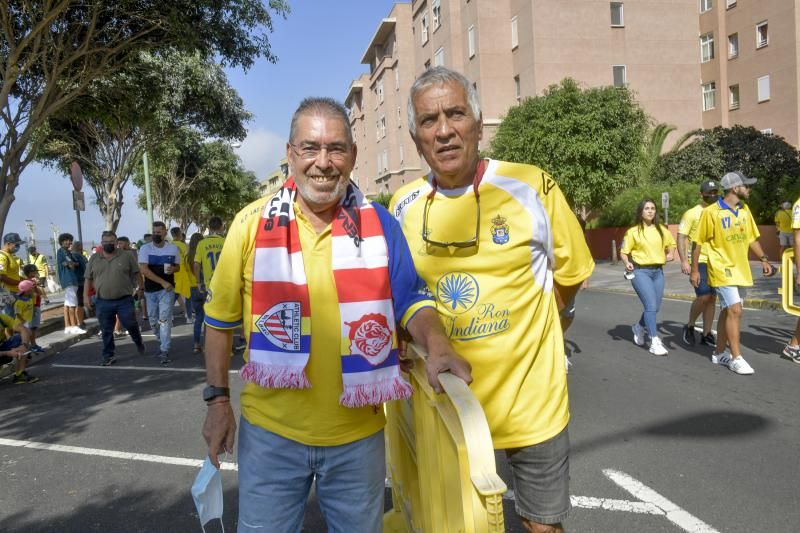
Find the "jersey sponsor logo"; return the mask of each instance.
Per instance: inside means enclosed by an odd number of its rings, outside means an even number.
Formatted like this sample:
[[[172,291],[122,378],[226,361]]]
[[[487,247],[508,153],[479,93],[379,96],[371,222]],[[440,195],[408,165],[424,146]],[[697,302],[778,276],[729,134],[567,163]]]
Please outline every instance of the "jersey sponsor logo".
[[[509,239],[509,227],[506,222],[506,218],[499,215],[491,220],[492,226],[490,230],[492,235],[492,239],[494,243],[501,245],[508,243]]]
[[[797,224],[800,223],[800,203],[798,203],[798,204],[794,206],[793,215],[792,214],[793,220],[793,224]]]
[[[206,303],[210,303],[211,302],[213,297],[212,292],[210,288],[206,288],[206,296],[205,301]]]
[[[279,302],[260,316],[256,323],[259,330],[273,345],[284,350],[298,352],[300,351],[301,326],[301,305],[299,301]]]
[[[553,178],[547,174],[543,172],[542,175],[542,194],[547,195],[554,188],[556,184]]]
[[[420,191],[418,190],[412,192],[412,193],[399,201],[395,207],[395,212],[394,214],[395,218],[398,218],[402,212],[403,209],[412,202],[420,195]]]
[[[353,355],[359,355],[365,358],[371,365],[376,366],[384,362],[390,354],[392,345],[392,333],[385,315],[376,313],[370,313],[364,315],[356,321],[344,323],[349,327],[350,350]]]
[[[441,277],[437,283],[436,290],[436,297],[446,308],[449,313],[456,314],[462,314],[468,311],[474,306],[478,299],[479,293],[479,286],[477,280],[470,274],[463,272],[450,272]]]

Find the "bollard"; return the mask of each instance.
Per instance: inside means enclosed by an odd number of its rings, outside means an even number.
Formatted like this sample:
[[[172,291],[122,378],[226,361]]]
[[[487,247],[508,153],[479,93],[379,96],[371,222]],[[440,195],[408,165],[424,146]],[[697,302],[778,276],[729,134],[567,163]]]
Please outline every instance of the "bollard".
[[[616,242],[617,241],[613,240],[611,242],[611,258],[612,264],[616,265],[618,261]]]

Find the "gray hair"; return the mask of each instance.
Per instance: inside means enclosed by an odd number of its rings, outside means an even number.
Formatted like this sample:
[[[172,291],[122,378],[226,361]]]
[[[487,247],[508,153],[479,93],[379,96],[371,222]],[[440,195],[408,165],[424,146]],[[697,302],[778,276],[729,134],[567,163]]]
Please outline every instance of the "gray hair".
[[[414,99],[419,92],[433,85],[453,82],[457,82],[463,87],[475,119],[478,120],[481,115],[479,98],[477,91],[470,81],[463,75],[455,71],[442,66],[438,66],[426,70],[416,79],[411,88],[408,101],[407,110],[409,131],[413,137],[416,133],[416,111],[414,107]]]
[[[292,116],[289,135],[289,142],[293,141],[297,132],[297,123],[301,115],[317,113],[330,117],[342,120],[347,135],[347,139],[350,144],[353,144],[353,139],[350,127],[350,121],[348,113],[346,109],[340,102],[328,97],[309,97],[302,100],[299,106]]]

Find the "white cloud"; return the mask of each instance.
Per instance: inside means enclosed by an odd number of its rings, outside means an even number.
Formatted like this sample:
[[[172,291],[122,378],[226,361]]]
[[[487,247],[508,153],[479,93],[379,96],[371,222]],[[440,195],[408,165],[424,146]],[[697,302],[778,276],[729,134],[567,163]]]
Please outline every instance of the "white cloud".
[[[242,146],[234,150],[241,158],[245,169],[254,171],[259,181],[264,179],[266,175],[277,168],[281,159],[285,156],[285,149],[286,137],[265,129],[255,128],[249,131],[246,139],[242,142]]]

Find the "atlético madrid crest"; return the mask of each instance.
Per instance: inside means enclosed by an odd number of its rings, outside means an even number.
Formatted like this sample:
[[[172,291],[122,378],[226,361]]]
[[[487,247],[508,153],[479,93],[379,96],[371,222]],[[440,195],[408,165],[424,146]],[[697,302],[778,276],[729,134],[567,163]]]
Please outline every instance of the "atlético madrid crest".
[[[350,341],[350,350],[353,355],[360,355],[375,367],[385,361],[391,352],[392,342],[392,331],[389,327],[387,319],[383,314],[372,313],[363,315],[359,320],[344,323],[350,327],[349,337]]]
[[[261,333],[273,344],[277,347],[289,351],[300,351],[301,325],[301,305],[299,301],[283,302],[275,305],[259,317],[256,324]]]
[[[491,230],[493,242],[497,244],[506,244],[509,240],[509,227],[506,222],[506,218],[498,214],[497,216],[491,220],[492,224]]]

